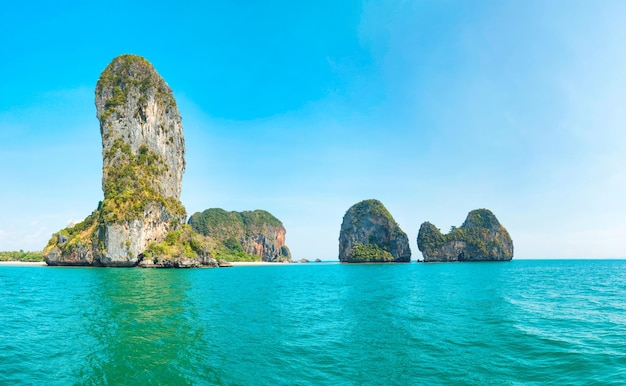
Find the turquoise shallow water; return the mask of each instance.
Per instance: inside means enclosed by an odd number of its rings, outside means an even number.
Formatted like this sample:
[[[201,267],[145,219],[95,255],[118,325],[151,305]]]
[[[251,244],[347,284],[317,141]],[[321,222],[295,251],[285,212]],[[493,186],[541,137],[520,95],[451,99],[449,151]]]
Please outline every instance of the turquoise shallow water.
[[[333,385],[478,384],[621,384],[626,382],[626,261],[514,261],[507,263],[361,265],[313,264],[180,270],[25,267],[0,267],[0,384],[100,384]]]

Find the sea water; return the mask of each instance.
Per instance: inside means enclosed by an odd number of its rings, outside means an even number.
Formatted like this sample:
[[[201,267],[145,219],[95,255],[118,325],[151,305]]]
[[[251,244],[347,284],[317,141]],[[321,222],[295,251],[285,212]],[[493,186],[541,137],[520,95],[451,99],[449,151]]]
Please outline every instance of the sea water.
[[[501,263],[393,264],[348,265],[319,263],[187,270],[33,267],[0,267],[0,384],[110,385],[314,385],[525,384],[621,384],[626,382],[626,260],[547,261],[515,260]]]

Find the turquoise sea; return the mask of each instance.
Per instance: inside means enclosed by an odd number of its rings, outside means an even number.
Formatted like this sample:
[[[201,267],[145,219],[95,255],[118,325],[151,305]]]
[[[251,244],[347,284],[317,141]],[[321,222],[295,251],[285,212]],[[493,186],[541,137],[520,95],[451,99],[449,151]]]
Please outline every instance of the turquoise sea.
[[[626,384],[626,260],[515,260],[503,263],[397,264],[348,265],[327,263],[183,270],[35,267],[0,267],[0,385],[151,385],[285,385],[578,384]]]

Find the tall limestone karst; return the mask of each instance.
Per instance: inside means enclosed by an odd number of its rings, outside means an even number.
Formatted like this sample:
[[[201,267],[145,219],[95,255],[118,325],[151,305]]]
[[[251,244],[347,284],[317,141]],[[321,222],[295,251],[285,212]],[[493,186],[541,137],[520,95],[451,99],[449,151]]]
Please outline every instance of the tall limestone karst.
[[[499,222],[493,213],[486,209],[478,209],[470,212],[461,227],[457,228],[453,227],[449,234],[444,235],[433,224],[426,222],[421,225],[417,239],[418,248],[422,252],[425,262],[474,261],[510,261],[513,257],[513,242],[508,232]]]
[[[343,218],[339,240],[339,261],[352,263],[373,262],[410,262],[411,254],[407,236],[401,229],[388,211],[380,201],[371,199],[359,202],[348,209]]]
[[[263,210],[246,211],[240,212],[233,211],[229,212],[219,208],[213,208],[193,214],[188,222],[195,231],[214,240],[218,243],[216,250],[218,259],[237,260],[259,260],[269,262],[291,262],[291,256],[289,249],[285,244],[286,231],[281,221],[268,212]]]
[[[146,59],[133,55],[123,55],[114,59],[101,74],[96,86],[95,99],[102,140],[103,171],[102,184],[104,198],[95,211],[81,223],[62,230],[53,236],[44,251],[48,265],[79,265],[136,266],[149,245],[162,242],[170,231],[180,228],[186,219],[186,212],[180,200],[182,178],[185,168],[185,147],[181,118],[170,88]]]

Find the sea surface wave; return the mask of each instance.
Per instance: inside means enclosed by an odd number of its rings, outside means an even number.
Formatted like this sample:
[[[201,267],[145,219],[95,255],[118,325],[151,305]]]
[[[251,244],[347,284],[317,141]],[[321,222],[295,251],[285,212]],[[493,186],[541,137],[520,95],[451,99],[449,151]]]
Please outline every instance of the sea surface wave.
[[[625,384],[626,376],[626,260],[515,260],[505,263],[425,264],[311,264],[180,270],[36,267],[0,267],[0,384],[25,385],[45,384],[54,385],[162,385],[395,385],[418,384]]]

